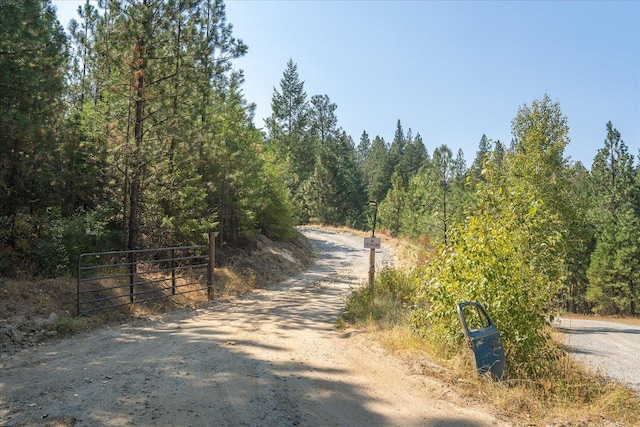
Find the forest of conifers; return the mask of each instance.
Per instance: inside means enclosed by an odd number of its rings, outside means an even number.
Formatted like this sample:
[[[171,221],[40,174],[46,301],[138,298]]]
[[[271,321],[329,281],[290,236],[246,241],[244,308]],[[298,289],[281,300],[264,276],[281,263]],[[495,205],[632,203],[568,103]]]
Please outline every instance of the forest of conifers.
[[[498,265],[530,272],[525,276],[553,285],[559,306],[572,311],[608,314],[637,314],[640,273],[640,169],[612,123],[602,123],[602,146],[589,168],[564,156],[569,127],[559,105],[546,94],[514,111],[511,142],[505,143],[478,135],[478,149],[469,164],[461,152],[436,143],[427,147],[418,133],[403,129],[399,119],[392,142],[363,133],[355,140],[338,126],[335,106],[327,95],[308,96],[293,60],[283,66],[283,80],[275,82],[270,116],[256,126],[252,104],[242,96],[243,74],[233,68],[234,60],[248,53],[248,47],[233,35],[222,0],[111,0],[85,4],[66,35],[49,0],[2,0],[0,8],[0,275],[68,275],[81,252],[202,244],[208,231],[216,230],[219,245],[239,246],[262,233],[274,239],[291,239],[296,224],[315,223],[371,229],[371,199],[378,202],[378,227],[441,249],[441,260],[452,254],[466,259],[468,271],[483,271],[480,281],[501,281]],[[469,264],[477,257],[480,268]]]

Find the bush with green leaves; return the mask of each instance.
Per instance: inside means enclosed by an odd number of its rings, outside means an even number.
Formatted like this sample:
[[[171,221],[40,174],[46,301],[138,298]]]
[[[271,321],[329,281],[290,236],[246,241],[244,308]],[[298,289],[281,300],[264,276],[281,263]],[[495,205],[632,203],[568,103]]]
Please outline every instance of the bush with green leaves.
[[[113,232],[109,230],[107,222],[102,216],[109,216],[97,211],[90,211],[78,210],[73,216],[65,217],[50,209],[45,217],[41,220],[43,225],[41,233],[32,248],[32,257],[38,276],[56,276],[70,272],[75,268],[80,254],[93,251],[98,247],[109,246],[114,237]]]
[[[56,330],[59,334],[63,336],[67,336],[75,334],[83,331],[87,329],[88,325],[87,319],[83,317],[76,316],[72,316],[67,314],[60,317],[56,320],[55,324]]]
[[[411,310],[415,292],[416,276],[416,270],[410,271],[385,267],[375,276],[374,286],[363,286],[357,289],[349,295],[340,320],[350,323],[359,323],[371,320],[390,326],[394,326],[405,322]]]
[[[553,319],[550,306],[559,282],[557,275],[559,261],[554,250],[560,239],[560,234],[549,226],[549,219],[536,200],[524,200],[516,193],[507,194],[497,191],[485,193],[486,208],[481,208],[467,219],[466,223],[452,230],[450,243],[430,265],[418,288],[416,306],[412,316],[414,326],[427,340],[438,341],[445,355],[458,353],[463,347],[463,337],[456,310],[456,304],[465,301],[476,301],[482,304],[500,329],[506,350],[510,377],[539,378],[551,369],[551,363],[558,355],[556,347],[552,344],[547,326]]]

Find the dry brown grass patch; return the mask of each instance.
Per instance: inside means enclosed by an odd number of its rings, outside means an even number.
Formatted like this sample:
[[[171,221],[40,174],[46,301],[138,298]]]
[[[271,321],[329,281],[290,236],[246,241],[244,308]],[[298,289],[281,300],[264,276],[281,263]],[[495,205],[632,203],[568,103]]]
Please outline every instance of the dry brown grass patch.
[[[445,393],[448,400],[464,399],[478,405],[491,405],[499,417],[516,425],[537,426],[604,426],[640,426],[640,395],[624,387],[611,382],[586,370],[568,355],[557,362],[556,376],[535,381],[512,379],[500,382],[478,376],[471,361],[471,355],[465,351],[443,358],[435,343],[427,343],[412,333],[408,325],[396,325],[390,328],[372,324],[366,327],[366,334],[381,344],[384,348],[402,359],[410,372],[437,380],[451,388],[451,393]]]

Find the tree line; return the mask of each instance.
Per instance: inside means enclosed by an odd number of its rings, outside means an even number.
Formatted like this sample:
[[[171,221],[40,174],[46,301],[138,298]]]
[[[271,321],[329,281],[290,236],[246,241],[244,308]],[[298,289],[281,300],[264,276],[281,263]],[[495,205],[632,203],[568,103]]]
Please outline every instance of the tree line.
[[[271,151],[265,149],[261,133],[253,124],[254,107],[242,97],[243,74],[233,70],[232,61],[247,53],[247,46],[233,35],[232,26],[226,19],[224,2],[213,0],[112,0],[87,3],[79,9],[79,19],[71,22],[67,37],[57,20],[49,0],[10,0],[1,2],[2,29],[0,53],[1,160],[0,187],[3,193],[0,215],[2,239],[0,270],[11,272],[30,269],[40,274],[54,274],[67,270],[81,252],[112,249],[131,249],[202,243],[206,232],[216,229],[223,250],[226,245],[237,245],[261,232],[276,238],[292,237],[294,223],[280,165]]]
[[[637,284],[640,278],[640,167],[612,123],[605,123],[603,143],[589,169],[565,156],[569,135],[568,119],[562,112],[559,104],[546,95],[520,107],[512,121],[512,139],[508,145],[481,135],[474,160],[468,167],[462,150],[455,152],[446,145],[436,146],[430,154],[420,134],[404,130],[399,119],[391,143],[378,136],[372,139],[364,130],[357,145],[337,126],[336,107],[326,95],[312,97],[309,103],[295,63],[290,60],[272,99],[272,116],[265,121],[266,144],[276,146],[285,162],[289,188],[298,222],[309,221],[371,229],[367,200],[377,201],[379,205],[379,225],[394,235],[408,236],[444,249],[445,254],[454,252],[475,239],[490,244],[486,237],[509,231],[499,250],[519,252],[531,268],[542,273],[537,279],[554,292],[539,293],[557,301],[558,306],[573,312],[596,312],[604,314],[636,314],[639,294]],[[527,229],[523,243],[515,236]],[[501,222],[510,217],[514,220],[500,229]],[[501,260],[508,270],[514,260]],[[490,222],[477,229],[479,219]],[[496,277],[499,282],[510,276]]]
[[[483,275],[500,282],[500,268],[528,268],[549,283],[558,305],[572,311],[611,314],[637,314],[640,261],[640,167],[611,122],[603,125],[603,144],[589,169],[564,155],[569,140],[567,118],[548,95],[519,108],[512,122],[512,140],[507,144],[481,136],[473,162],[468,166],[463,152],[438,143],[428,150],[421,135],[397,123],[392,142],[363,131],[357,143],[338,125],[337,107],[326,94],[308,96],[294,60],[290,60],[273,92],[270,114],[261,130],[254,125],[254,106],[243,97],[243,73],[232,68],[234,60],[248,53],[248,47],[234,35],[221,0],[105,0],[82,5],[66,36],[49,0],[5,0],[0,5],[0,270],[5,276],[28,272],[44,275],[64,274],[73,266],[79,253],[98,250],[128,249],[202,243],[207,232],[215,229],[220,249],[242,245],[261,233],[276,239],[292,238],[295,224],[316,223],[370,229],[369,200],[378,201],[379,225],[393,234],[416,238],[442,249],[439,261],[453,252],[468,260],[483,252],[486,263]],[[487,271],[490,257],[505,250],[522,258],[501,258],[504,265]],[[522,283],[534,279],[522,273]]]

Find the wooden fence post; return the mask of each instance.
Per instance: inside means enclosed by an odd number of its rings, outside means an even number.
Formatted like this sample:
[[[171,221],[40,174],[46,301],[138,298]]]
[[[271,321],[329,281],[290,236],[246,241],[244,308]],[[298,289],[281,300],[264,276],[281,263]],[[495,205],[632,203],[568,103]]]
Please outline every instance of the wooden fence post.
[[[175,248],[171,248],[171,256],[170,265],[171,275],[172,291],[172,295],[176,295],[176,266],[175,262],[176,252]]]
[[[209,232],[208,239],[208,279],[207,294],[209,302],[213,298],[214,284],[214,278],[215,256],[215,236],[214,232]]]
[[[135,293],[134,284],[135,286],[135,276],[137,272],[137,257],[135,251],[132,250],[129,255],[129,301],[132,305],[135,301],[134,297]]]

